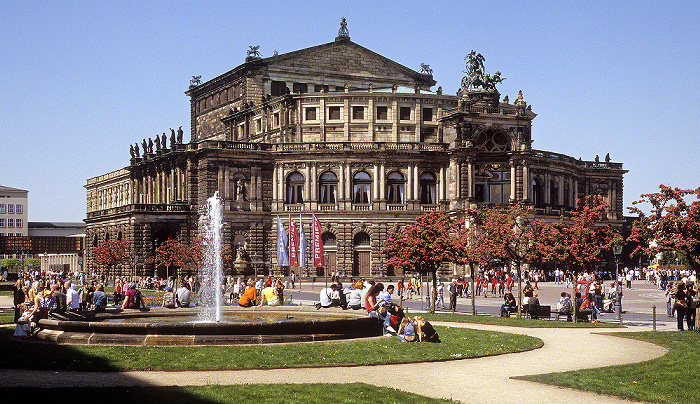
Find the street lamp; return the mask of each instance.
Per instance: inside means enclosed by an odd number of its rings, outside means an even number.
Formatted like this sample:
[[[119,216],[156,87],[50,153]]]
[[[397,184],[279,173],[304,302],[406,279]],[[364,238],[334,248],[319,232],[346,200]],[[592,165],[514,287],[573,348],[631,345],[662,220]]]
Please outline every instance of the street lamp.
[[[617,245],[613,247],[613,252],[615,256],[616,270],[616,279],[617,277],[616,288],[617,290],[615,304],[615,317],[618,321],[622,319],[621,295],[622,291],[619,270],[619,256],[621,255],[623,247],[622,245]]]
[[[252,257],[253,261],[254,271],[255,278],[257,279],[257,252],[254,252]]]

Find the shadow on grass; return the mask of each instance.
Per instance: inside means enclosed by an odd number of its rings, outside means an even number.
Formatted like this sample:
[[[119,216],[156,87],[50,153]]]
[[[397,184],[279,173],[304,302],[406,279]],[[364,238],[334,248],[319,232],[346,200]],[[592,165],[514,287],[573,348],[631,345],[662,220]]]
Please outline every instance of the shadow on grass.
[[[100,403],[145,403],[162,402],[163,395],[173,398],[166,402],[177,403],[213,404],[218,402],[192,393],[181,387],[163,387],[143,386],[143,382],[121,373],[118,377],[121,387],[109,388],[82,388],[70,387],[70,382],[65,386],[55,385],[50,387],[45,383],[36,383],[29,381],[32,391],[31,395],[34,400],[57,402],[93,402],[97,397]],[[42,363],[46,370],[79,371],[89,370],[102,372],[115,372],[119,371],[108,359],[87,354],[75,346],[13,340],[9,338],[14,330],[9,327],[0,327],[0,365],[1,369],[37,369],[36,363]],[[1,387],[0,392],[3,402],[23,402],[27,396],[26,387]]]

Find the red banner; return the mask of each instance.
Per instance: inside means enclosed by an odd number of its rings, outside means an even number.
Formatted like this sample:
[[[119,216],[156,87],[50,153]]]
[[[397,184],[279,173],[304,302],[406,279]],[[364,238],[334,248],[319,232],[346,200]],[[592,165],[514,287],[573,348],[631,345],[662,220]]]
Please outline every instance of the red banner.
[[[320,222],[313,213],[313,247],[314,263],[314,267],[319,268],[325,267],[324,262],[324,249],[321,235],[322,231]]]
[[[294,266],[298,266],[299,262],[298,258],[299,248],[299,234],[295,225],[291,218],[291,214],[289,217],[289,240],[290,246],[289,244],[290,265]]]

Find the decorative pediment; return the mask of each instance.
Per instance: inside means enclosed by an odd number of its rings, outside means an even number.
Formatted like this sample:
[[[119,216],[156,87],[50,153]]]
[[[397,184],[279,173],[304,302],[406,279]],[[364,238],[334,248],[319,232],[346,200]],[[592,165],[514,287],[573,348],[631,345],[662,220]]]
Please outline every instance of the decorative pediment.
[[[355,76],[365,81],[369,78],[377,78],[375,86],[381,82],[402,83],[411,84],[416,83],[429,87],[435,84],[434,80],[348,40],[343,40],[325,44],[279,55],[264,59],[271,72],[277,70],[314,71],[332,76],[344,76],[350,79]]]

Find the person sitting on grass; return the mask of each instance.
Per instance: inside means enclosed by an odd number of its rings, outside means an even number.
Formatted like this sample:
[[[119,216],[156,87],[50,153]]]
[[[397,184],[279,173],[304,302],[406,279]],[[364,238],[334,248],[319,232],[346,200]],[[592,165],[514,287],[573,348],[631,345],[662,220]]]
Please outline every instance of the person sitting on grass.
[[[417,340],[416,331],[414,321],[409,318],[411,317],[405,316],[401,321],[398,331],[397,336],[402,342],[413,342]]]
[[[255,289],[255,284],[252,279],[248,281],[247,287],[245,291],[241,297],[238,302],[240,307],[252,307],[255,303],[258,297],[256,287]]]
[[[146,308],[145,304],[142,297],[141,293],[136,287],[134,282],[129,283],[127,291],[125,292],[123,305],[122,308],[135,309]]]
[[[417,336],[420,342],[429,342],[440,343],[441,341],[439,338],[437,331],[433,328],[431,324],[420,316],[416,316],[414,319],[414,324]]]

